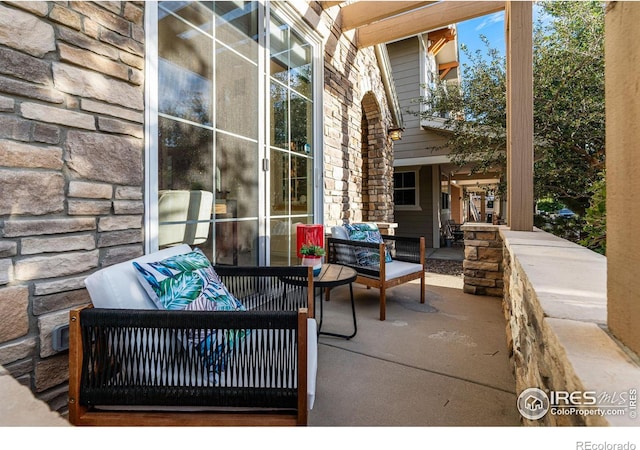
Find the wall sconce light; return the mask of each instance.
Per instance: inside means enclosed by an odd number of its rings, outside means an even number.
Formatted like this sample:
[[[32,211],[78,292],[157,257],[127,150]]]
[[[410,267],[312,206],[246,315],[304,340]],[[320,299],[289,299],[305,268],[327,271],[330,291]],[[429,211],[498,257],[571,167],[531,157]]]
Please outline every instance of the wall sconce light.
[[[402,133],[403,129],[401,128],[394,128],[388,130],[389,137],[394,141],[401,140],[402,136]]]

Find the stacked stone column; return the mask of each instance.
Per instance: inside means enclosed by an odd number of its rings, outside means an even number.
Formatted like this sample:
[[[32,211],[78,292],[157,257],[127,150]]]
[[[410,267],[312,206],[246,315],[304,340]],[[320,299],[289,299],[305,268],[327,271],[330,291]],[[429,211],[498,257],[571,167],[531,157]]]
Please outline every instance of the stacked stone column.
[[[491,224],[473,223],[460,227],[464,233],[465,255],[463,263],[464,279],[464,292],[476,295],[485,295],[502,297],[504,285],[503,276],[503,244],[499,232],[499,227]]]

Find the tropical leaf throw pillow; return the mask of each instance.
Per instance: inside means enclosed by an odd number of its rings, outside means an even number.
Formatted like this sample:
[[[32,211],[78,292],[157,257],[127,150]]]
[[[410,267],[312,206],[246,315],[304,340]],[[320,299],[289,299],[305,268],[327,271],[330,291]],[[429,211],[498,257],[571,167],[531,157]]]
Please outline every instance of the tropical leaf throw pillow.
[[[215,272],[209,261],[199,248],[185,254],[173,256],[157,262],[141,263],[133,262],[140,282],[159,309],[172,310],[207,310],[211,311],[220,310],[244,310],[244,306],[228,291]]]
[[[383,243],[382,237],[376,224],[372,223],[359,223],[355,224],[345,224],[350,240],[374,243]],[[361,247],[356,250],[356,258],[360,266],[375,266],[379,265],[379,253],[373,249]],[[385,247],[385,262],[389,263],[393,261],[389,252]]]

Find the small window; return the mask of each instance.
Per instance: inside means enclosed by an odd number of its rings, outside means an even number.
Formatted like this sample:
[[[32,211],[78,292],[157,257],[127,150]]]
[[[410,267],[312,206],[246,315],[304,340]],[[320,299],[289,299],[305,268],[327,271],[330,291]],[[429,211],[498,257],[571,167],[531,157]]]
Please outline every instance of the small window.
[[[444,192],[442,192],[441,195],[441,209],[449,209],[450,205],[450,196],[448,193]]]
[[[405,172],[394,172],[394,200],[396,207],[415,207],[419,205],[418,189],[418,175],[416,171],[409,171]]]

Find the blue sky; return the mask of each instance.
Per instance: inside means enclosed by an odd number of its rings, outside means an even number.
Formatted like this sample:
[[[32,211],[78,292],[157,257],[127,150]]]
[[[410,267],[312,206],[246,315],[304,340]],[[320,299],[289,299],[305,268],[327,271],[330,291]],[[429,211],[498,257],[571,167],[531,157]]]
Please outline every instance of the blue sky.
[[[504,54],[505,50],[504,11],[498,12],[463,22],[457,24],[458,41],[459,45],[465,43],[472,53],[479,49],[483,51],[487,48],[480,40],[480,34],[487,37],[492,47],[498,49]],[[535,4],[533,6],[533,18],[534,26],[540,15],[541,8]],[[468,59],[464,53],[460,52],[459,58],[460,58],[461,67]]]
[[[480,40],[480,34],[487,37],[492,47],[496,48],[504,54],[505,48],[504,15],[504,11],[500,11],[492,14],[463,22],[457,23],[458,44],[465,44],[470,49],[471,53],[475,53],[476,49],[480,49],[484,51],[486,48]],[[459,56],[461,65],[467,62],[467,56],[461,51]]]

